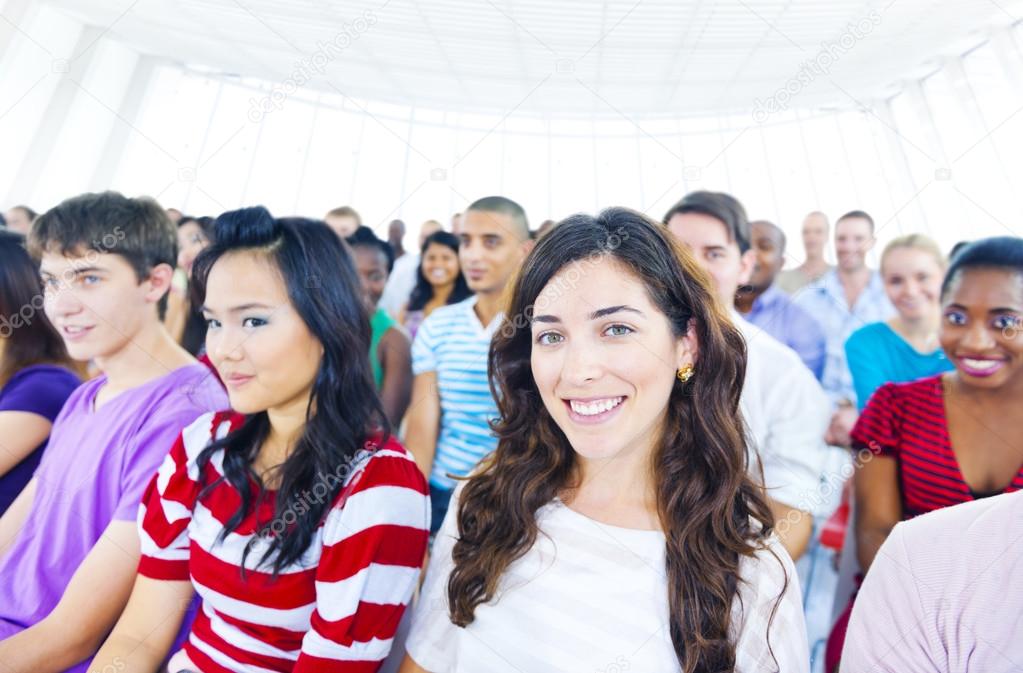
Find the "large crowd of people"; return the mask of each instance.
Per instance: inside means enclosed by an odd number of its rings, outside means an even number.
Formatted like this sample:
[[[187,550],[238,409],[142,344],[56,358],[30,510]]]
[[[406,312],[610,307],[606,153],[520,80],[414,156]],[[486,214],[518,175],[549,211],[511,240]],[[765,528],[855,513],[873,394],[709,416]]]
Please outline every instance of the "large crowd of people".
[[[856,209],[833,220],[816,210],[802,222],[803,263],[786,270],[792,244],[775,222],[749,219],[740,200],[724,192],[683,193],[658,221],[622,206],[545,222],[534,230],[522,206],[505,196],[483,196],[449,218],[423,221],[414,249],[405,249],[406,223],[393,219],[381,239],[352,206],[335,207],[319,219],[276,216],[259,205],[205,217],[113,192],[76,195],[40,214],[21,204],[5,212],[0,251],[0,673],[458,672],[636,671],[825,673],[1010,671],[1023,660],[1020,636],[1023,499],[1023,428],[1012,419],[1023,400],[1023,238],[965,240],[948,254],[922,233],[899,236],[884,248],[876,271],[866,264],[877,233],[873,217]],[[838,529],[838,550],[821,534]]]

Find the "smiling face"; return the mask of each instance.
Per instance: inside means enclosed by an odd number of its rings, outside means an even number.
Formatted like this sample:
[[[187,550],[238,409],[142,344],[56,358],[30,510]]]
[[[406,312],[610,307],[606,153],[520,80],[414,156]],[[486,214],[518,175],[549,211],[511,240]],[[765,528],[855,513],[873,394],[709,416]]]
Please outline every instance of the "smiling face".
[[[448,246],[438,243],[431,243],[424,253],[422,261],[422,271],[424,276],[431,285],[435,287],[449,285],[455,282],[459,272],[459,261],[457,253]]]
[[[226,386],[232,408],[245,415],[268,410],[302,409],[307,405],[323,354],[322,344],[310,331],[290,301],[285,283],[275,265],[263,253],[240,251],[226,254],[214,263],[207,280],[203,313],[209,324],[206,341],[207,353]]]
[[[40,272],[44,287],[44,308],[46,315],[59,332],[71,357],[77,360],[104,360],[124,350],[142,330],[158,321],[157,304],[169,287],[172,270],[168,264],[159,265],[150,271],[150,277],[140,283],[131,264],[118,254],[84,250],[81,255],[64,255],[54,251],[44,252],[41,258]]]
[[[459,259],[469,287],[474,292],[480,294],[492,294],[501,292],[525,257],[526,249],[522,240],[516,235],[517,227],[511,215],[496,212],[469,210],[464,215],[459,235],[460,242]]]
[[[889,250],[882,260],[881,273],[888,298],[904,320],[913,321],[935,315],[939,308],[941,283],[944,271],[932,253],[919,249],[910,247],[896,247]]]
[[[696,261],[711,277],[715,284],[716,294],[726,307],[732,307],[739,287],[748,283],[756,260],[756,254],[751,250],[741,254],[738,244],[730,238],[729,233],[724,223],[714,217],[700,213],[675,213],[668,222],[668,228],[678,239],[691,250]]]
[[[1023,334],[1019,333],[1020,321],[1023,316],[1023,278],[1016,272],[999,269],[973,268],[959,272],[948,288],[942,307],[943,318],[939,334],[942,348],[955,365],[963,383],[987,389],[999,388],[1011,382],[1020,385],[1023,363]]]
[[[838,265],[841,270],[849,272],[858,271],[866,265],[866,254],[874,244],[874,238],[870,223],[861,217],[849,217],[838,221],[835,227],[835,242]]]
[[[606,258],[596,263],[570,264],[553,277],[536,300],[532,328],[531,369],[543,403],[576,452],[586,459],[610,459],[637,451],[651,451],[661,431],[673,387],[677,384],[676,370],[695,360],[696,342],[693,332],[679,340],[673,335],[668,319],[652,302],[642,281],[621,265]]]

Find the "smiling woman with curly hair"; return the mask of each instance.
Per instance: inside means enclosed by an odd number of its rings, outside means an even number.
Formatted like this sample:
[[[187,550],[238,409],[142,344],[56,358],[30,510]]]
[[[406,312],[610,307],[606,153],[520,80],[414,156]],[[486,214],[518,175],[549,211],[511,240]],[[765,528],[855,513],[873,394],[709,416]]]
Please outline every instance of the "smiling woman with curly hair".
[[[458,490],[438,537],[408,643],[404,672],[678,670],[690,673],[810,670],[799,588],[791,562],[773,533],[773,520],[761,486],[749,477],[749,453],[738,408],[746,361],[745,342],[709,289],[709,280],[668,232],[639,213],[614,207],[595,217],[580,214],[566,219],[538,242],[518,278],[506,320],[490,350],[490,371],[501,414],[498,448]]]

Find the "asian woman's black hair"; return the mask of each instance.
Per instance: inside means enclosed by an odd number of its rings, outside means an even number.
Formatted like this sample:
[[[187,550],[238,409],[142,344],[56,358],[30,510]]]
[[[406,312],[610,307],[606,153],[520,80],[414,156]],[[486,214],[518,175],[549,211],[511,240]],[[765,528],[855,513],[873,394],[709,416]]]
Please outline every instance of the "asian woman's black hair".
[[[228,253],[248,252],[264,256],[281,274],[293,307],[323,348],[323,356],[313,384],[303,432],[283,464],[278,467],[279,483],[273,520],[258,522],[257,532],[244,551],[245,557],[259,536],[270,542],[258,565],[271,567],[274,574],[299,559],[308,548],[319,524],[324,519],[343,483],[341,476],[372,434],[380,433],[385,442],[390,430],[374,386],[369,360],[370,327],[353,261],[340,238],[323,222],[298,218],[274,219],[264,207],[253,207],[222,214],[215,223],[215,242],[199,254],[193,266],[192,301],[197,307],[205,304],[208,275],[218,260]],[[251,466],[271,428],[266,411],[248,415],[239,428],[206,447],[198,459],[201,475],[216,451],[223,449],[223,478],[205,485],[204,494],[225,479],[240,495],[241,507],[226,523],[219,539],[236,529],[266,495],[265,487]],[[328,486],[328,497],[309,499],[308,495],[320,481]],[[273,523],[280,521],[288,524],[281,533]],[[254,480],[258,487],[255,497],[250,487]]]

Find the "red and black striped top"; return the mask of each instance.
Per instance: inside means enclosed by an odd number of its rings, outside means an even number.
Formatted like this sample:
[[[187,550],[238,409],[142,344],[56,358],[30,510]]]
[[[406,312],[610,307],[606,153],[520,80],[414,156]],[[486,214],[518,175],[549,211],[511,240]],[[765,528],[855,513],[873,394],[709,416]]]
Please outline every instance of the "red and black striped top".
[[[903,516],[907,519],[924,513],[976,499],[963,475],[951,445],[946,416],[941,374],[906,383],[887,383],[873,394],[851,433],[854,449],[868,449],[877,455],[893,457],[898,460]],[[1015,476],[1004,493],[1023,489],[1023,465]]]

